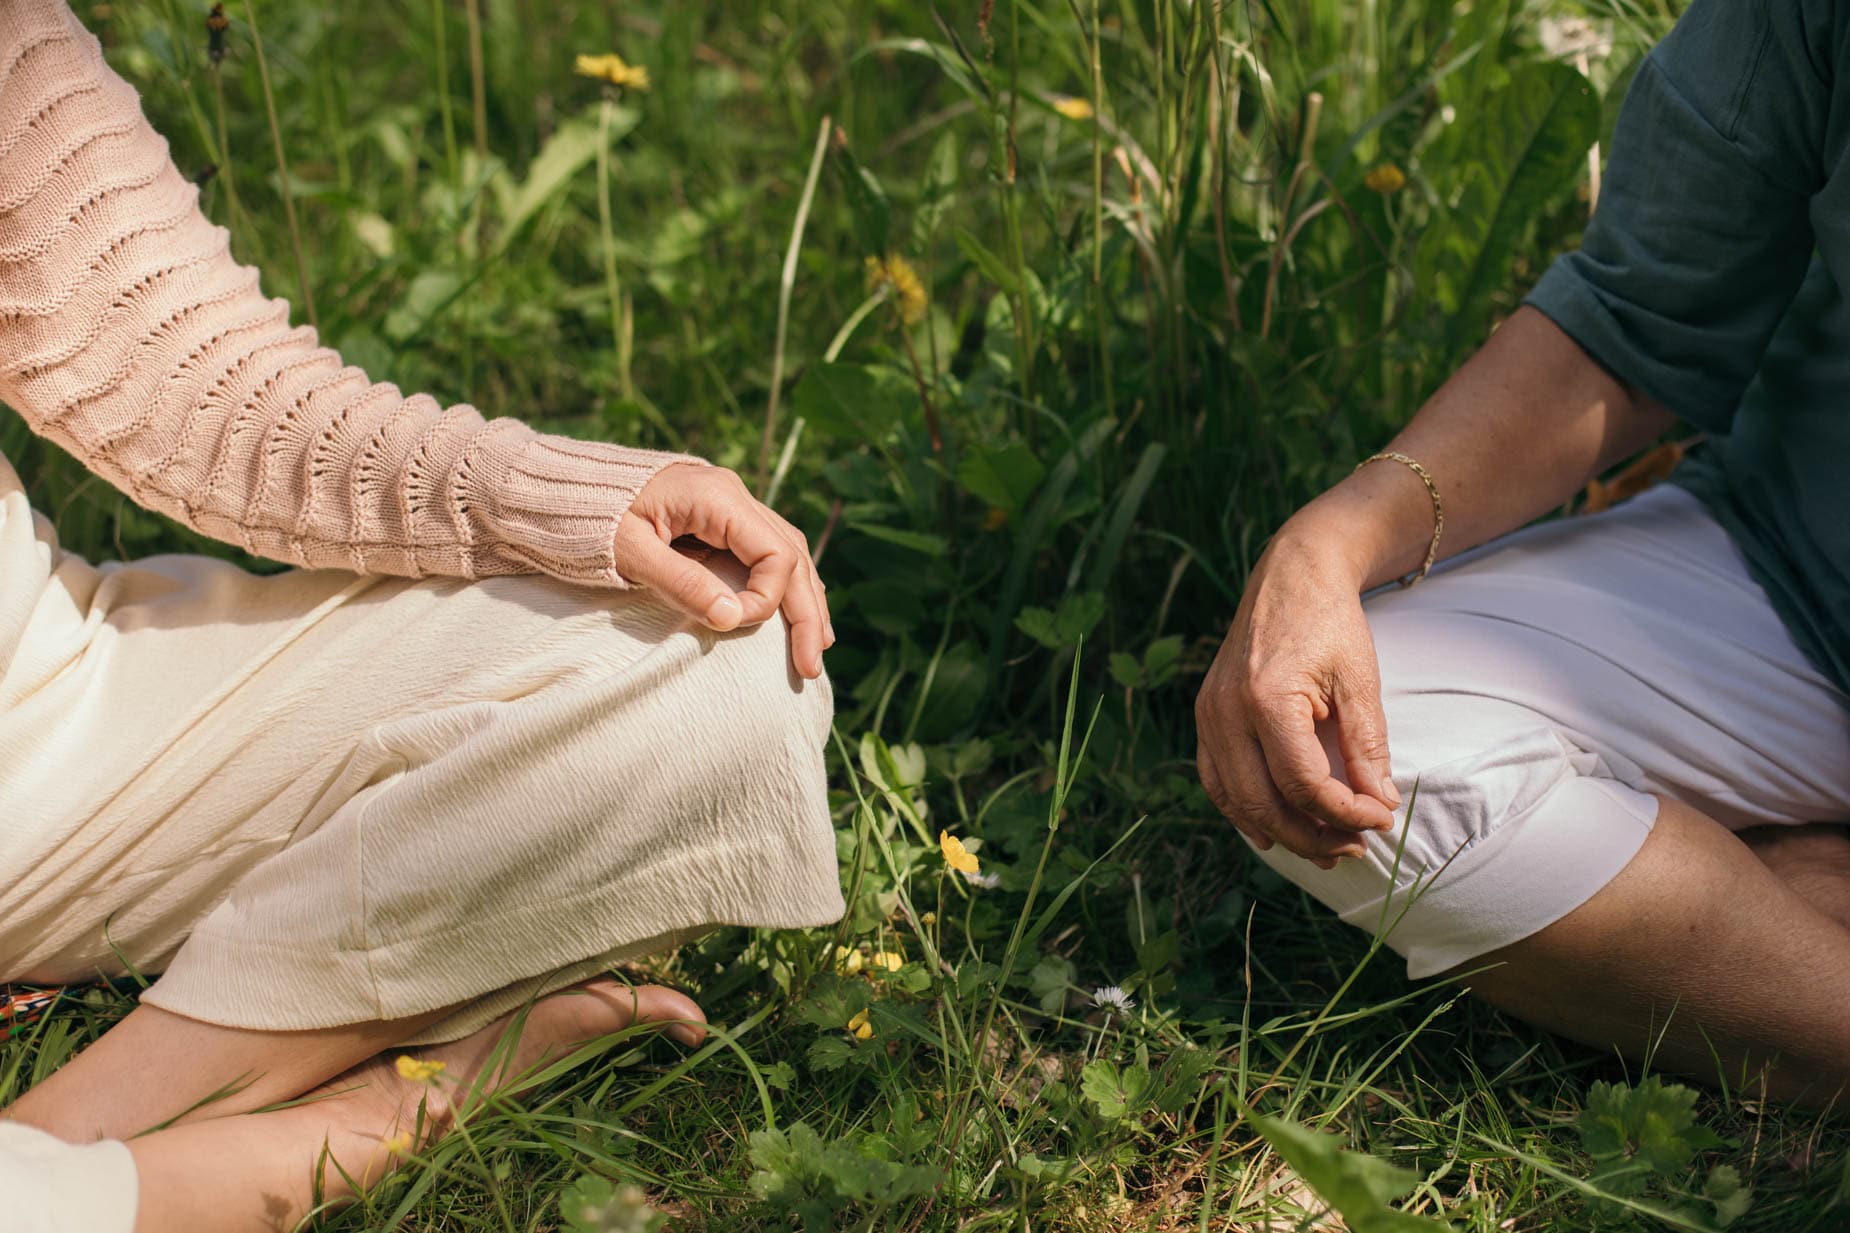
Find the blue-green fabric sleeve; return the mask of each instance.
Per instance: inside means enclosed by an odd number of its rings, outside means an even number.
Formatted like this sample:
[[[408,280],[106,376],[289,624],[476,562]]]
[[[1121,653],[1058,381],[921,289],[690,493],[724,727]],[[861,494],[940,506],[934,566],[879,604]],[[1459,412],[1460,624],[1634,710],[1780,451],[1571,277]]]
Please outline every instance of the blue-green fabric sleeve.
[[[1824,144],[1831,100],[1831,0],[1694,0],[1682,19],[1641,65],[1623,105],[1597,210],[1579,250],[1557,259],[1527,299],[1616,377],[1702,428],[1726,433],[1738,403],[1805,272],[1814,245],[1808,206],[1824,179]]]

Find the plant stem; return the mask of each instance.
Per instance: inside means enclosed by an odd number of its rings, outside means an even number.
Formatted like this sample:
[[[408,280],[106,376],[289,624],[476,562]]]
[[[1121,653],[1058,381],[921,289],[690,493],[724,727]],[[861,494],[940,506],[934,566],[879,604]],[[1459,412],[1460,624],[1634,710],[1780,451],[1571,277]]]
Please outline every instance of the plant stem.
[[[627,302],[622,294],[617,272],[614,233],[610,194],[609,131],[616,104],[607,95],[600,104],[600,129],[597,150],[598,198],[605,280],[610,309],[620,397],[627,401],[634,399],[635,392],[631,368],[631,335],[629,327]]]
[[[213,81],[216,107],[216,141],[219,157],[219,176],[225,186],[228,211],[231,218],[235,220],[241,216],[241,206],[237,194],[230,153],[221,64],[215,61],[209,66]]]
[[[458,176],[458,157],[450,89],[444,0],[432,0],[432,14],[436,48],[437,90],[446,154],[446,166],[453,187]]]
[[[480,0],[465,0],[469,46],[472,93],[472,111],[474,148],[479,160],[485,161],[488,155],[484,56]]]
[[[270,78],[253,0],[244,0],[259,68],[260,77],[279,175],[279,186],[292,243],[298,276],[299,290],[310,325],[319,331],[318,320],[298,223],[293,204],[293,190]]]
[[[825,115],[821,121],[781,272],[771,377],[759,458],[758,489],[764,491],[769,475],[770,459],[775,423],[783,376],[789,311],[802,239],[832,130],[832,118]]]

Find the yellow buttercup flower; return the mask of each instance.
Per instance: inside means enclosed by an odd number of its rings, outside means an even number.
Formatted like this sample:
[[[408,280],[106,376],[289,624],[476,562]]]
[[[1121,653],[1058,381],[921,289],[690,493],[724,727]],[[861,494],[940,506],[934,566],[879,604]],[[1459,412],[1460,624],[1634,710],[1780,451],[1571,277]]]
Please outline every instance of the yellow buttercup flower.
[[[890,254],[883,258],[868,257],[865,261],[869,290],[876,290],[883,286],[890,287],[897,302],[902,322],[914,325],[925,317],[928,305],[928,296],[922,280],[914,266],[904,258],[896,254]]]
[[[575,60],[575,70],[577,74],[597,79],[618,87],[626,87],[642,91],[650,90],[651,83],[648,71],[645,67],[631,65],[614,52],[600,55],[578,54]]]
[[[905,960],[903,956],[897,953],[888,951],[881,951],[873,954],[868,961],[870,966],[888,971],[898,971],[904,966]]]
[[[1379,164],[1368,171],[1364,177],[1364,184],[1371,190],[1384,195],[1395,193],[1405,187],[1407,180],[1405,173],[1395,164],[1389,162]]]
[[[395,1063],[397,1073],[407,1081],[419,1083],[431,1083],[447,1069],[447,1064],[441,1061],[425,1060],[408,1055],[399,1055]]]
[[[413,1137],[409,1131],[402,1131],[381,1141],[383,1147],[388,1151],[398,1155],[409,1155],[413,1149]]]
[[[966,874],[974,874],[980,871],[980,865],[976,856],[965,848],[960,839],[952,835],[947,831],[942,831],[940,837],[941,850],[948,865],[953,869]]]
[[[1056,112],[1066,118],[1076,121],[1085,121],[1093,118],[1094,110],[1090,102],[1084,98],[1071,96],[1058,96],[1053,100],[1051,105]]]
[[[868,1040],[873,1034],[873,1030],[866,1010],[862,1010],[852,1017],[846,1025],[847,1029],[857,1040]]]

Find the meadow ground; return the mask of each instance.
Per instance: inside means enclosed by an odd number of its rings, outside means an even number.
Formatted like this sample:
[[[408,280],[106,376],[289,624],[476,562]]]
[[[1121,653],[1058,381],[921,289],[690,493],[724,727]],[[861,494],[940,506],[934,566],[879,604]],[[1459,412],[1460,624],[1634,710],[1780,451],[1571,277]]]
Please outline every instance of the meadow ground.
[[[699,1052],[627,1043],[453,1136],[322,1230],[619,1230],[651,1227],[650,1203],[683,1229],[1490,1230],[1850,1228],[1850,1137],[1842,1123],[1656,1082],[1606,1056],[1544,1037],[1441,986],[1408,987],[1395,960],[1246,857],[1194,782],[1191,697],[1258,549],[1285,514],[1387,438],[1586,222],[1600,143],[1640,52],[1670,24],[1676,0],[1615,0],[1594,8],[1527,0],[1194,0],[756,0],[608,5],[559,0],[363,0],[229,6],[219,35],[192,0],[80,5],[267,286],[371,375],[580,435],[692,450],[738,470],[816,543],[836,607],[836,817],[850,916],[835,930],[722,933],[661,962],[724,1029]],[[215,548],[131,507],[6,415],[0,441],[72,548],[95,558]],[[95,989],[0,1049],[0,1104],[125,1013],[126,994]],[[575,74],[575,56],[615,51],[648,73],[647,89]],[[967,837],[981,870],[953,873],[938,842],[941,829]]]

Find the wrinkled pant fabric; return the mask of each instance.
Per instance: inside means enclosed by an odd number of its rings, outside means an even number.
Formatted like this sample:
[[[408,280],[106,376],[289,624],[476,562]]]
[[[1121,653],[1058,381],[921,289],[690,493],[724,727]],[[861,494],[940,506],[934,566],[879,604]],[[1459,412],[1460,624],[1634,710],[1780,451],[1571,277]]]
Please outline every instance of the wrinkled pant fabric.
[[[1396,831],[1366,836],[1366,854],[1326,872],[1276,846],[1262,857],[1272,868],[1402,955],[1413,979],[1430,977],[1529,936],[1578,908],[1614,878],[1645,843],[1662,795],[1682,801],[1733,829],[1850,820],[1850,702],[1794,644],[1728,536],[1693,495],[1664,485],[1603,514],[1537,525],[1449,562],[1416,587],[1375,592],[1364,605],[1378,654],[1394,782],[1410,806]],[[1340,775],[1340,757],[1326,725],[1324,745]]]
[[[795,677],[781,620],[725,636],[704,630],[647,593],[597,591],[538,577],[416,581],[300,569],[262,578],[207,557],[172,555],[96,566],[60,549],[49,521],[31,511],[14,471],[0,458],[0,982],[67,983],[134,970],[156,978],[141,1000],[185,1016],[244,1029],[299,1030],[447,1012],[405,1043],[459,1038],[533,997],[721,924],[803,928],[836,920],[843,909],[822,755],[833,712],[828,685]],[[43,1202],[58,1168],[21,1165],[16,1146],[0,1139],[0,1166],[41,1178],[39,1192],[0,1187],[6,1206]],[[83,1149],[70,1169],[102,1168],[110,1153]]]

